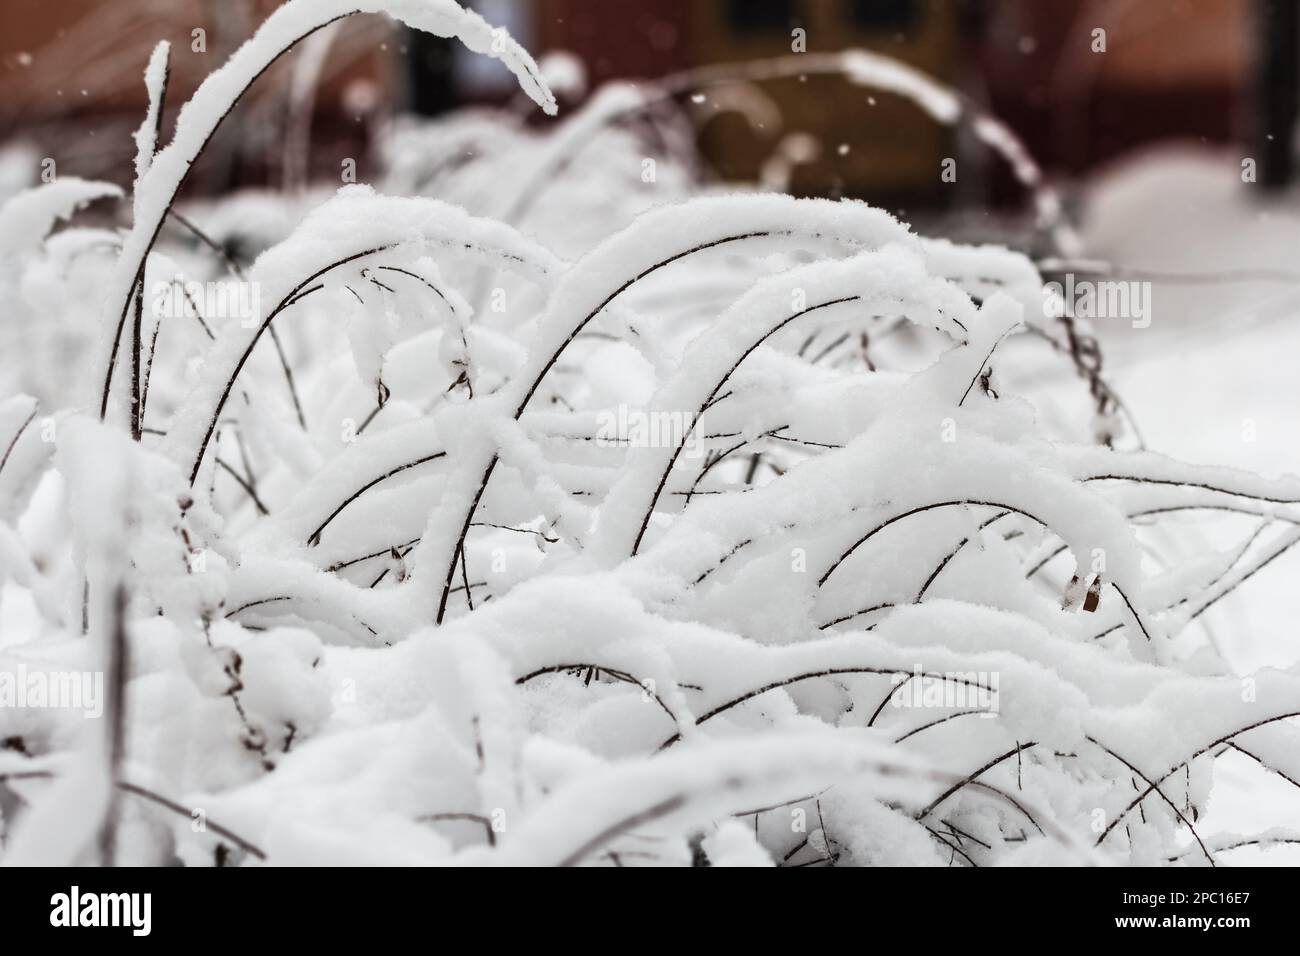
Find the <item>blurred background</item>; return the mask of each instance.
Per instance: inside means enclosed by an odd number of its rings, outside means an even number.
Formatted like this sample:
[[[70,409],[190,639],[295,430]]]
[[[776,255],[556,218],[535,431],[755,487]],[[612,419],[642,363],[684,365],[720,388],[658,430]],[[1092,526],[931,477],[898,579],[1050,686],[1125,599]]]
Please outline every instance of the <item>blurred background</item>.
[[[586,90],[608,80],[658,77],[702,65],[751,60],[791,53],[793,30],[803,29],[810,53],[860,48],[886,53],[956,87],[1008,123],[1048,172],[1077,177],[1144,146],[1171,141],[1240,146],[1258,159],[1263,184],[1283,186],[1291,180],[1296,96],[1297,7],[1293,0],[805,0],[478,0],[473,5],[536,54],[566,50],[581,66]],[[61,173],[122,180],[129,174],[133,131],[145,106],[141,73],[154,43],[167,38],[173,45],[170,104],[174,109],[278,4],[270,0],[4,0],[6,28],[0,35],[0,142],[26,141],[38,155],[58,158]],[[888,93],[873,98],[838,77],[812,76],[762,84],[786,122],[757,129],[735,112],[696,110],[698,142],[711,173],[723,180],[754,181],[783,137],[795,131],[850,148],[806,151],[789,187],[802,194],[847,195],[912,207],[1011,202],[1015,195],[998,164],[962,163],[961,190],[942,189],[933,171],[942,156],[964,157],[961,130],[940,127]],[[432,115],[466,104],[500,102],[512,87],[503,68],[448,41],[405,32],[382,18],[351,18],[333,29],[313,107],[309,174],[335,176],[342,155],[373,163],[377,124],[397,110]],[[274,184],[301,172],[285,169],[284,122],[294,77],[310,51],[299,49],[258,84],[190,188],[223,191],[237,185]],[[1104,56],[1095,49],[1093,30],[1105,29]]]

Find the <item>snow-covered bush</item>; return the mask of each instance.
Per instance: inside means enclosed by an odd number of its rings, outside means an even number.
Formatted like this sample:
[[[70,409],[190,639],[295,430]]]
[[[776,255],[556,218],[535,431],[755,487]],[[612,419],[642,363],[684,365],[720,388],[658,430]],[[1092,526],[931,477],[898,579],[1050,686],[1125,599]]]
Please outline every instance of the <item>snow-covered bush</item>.
[[[699,864],[1208,863],[1230,846],[1292,841],[1283,830],[1244,836],[1199,833],[1218,755],[1232,747],[1295,781],[1300,674],[1233,675],[1196,618],[1300,538],[1300,480],[1270,481],[1042,431],[1042,411],[1005,388],[1001,356],[1025,340],[1077,357],[1082,329],[1047,303],[1033,262],[1010,250],[925,239],[870,205],[705,189],[678,154],[647,184],[640,140],[609,117],[649,108],[710,75],[682,77],[653,91],[602,90],[568,123],[539,130],[478,112],[393,134],[387,181],[399,196],[349,185],[299,217],[302,196],[176,207],[188,168],[254,76],[304,35],[351,12],[383,12],[503,59],[536,103],[555,109],[541,71],[509,38],[447,0],[292,0],[197,91],[166,148],[155,150],[168,51],[151,61],[129,231],[53,226],[86,202],[120,195],[103,184],[64,180],[14,198],[0,210],[5,399],[0,405],[0,689],[27,706],[0,706],[0,825],[8,862]],[[1233,512],[1258,524],[1237,548],[1160,568],[1151,557],[1167,514]],[[905,68],[862,54],[807,61],[907,95],[948,123],[963,104]],[[205,216],[281,237],[248,268],[201,225]],[[984,117],[975,124],[1015,164],[1054,231],[1055,202],[1010,134]],[[51,706],[66,675],[87,677],[78,706]],[[1115,409],[1092,365],[1088,385],[1103,414]],[[1042,348],[1018,351],[1016,361],[1065,364]]]

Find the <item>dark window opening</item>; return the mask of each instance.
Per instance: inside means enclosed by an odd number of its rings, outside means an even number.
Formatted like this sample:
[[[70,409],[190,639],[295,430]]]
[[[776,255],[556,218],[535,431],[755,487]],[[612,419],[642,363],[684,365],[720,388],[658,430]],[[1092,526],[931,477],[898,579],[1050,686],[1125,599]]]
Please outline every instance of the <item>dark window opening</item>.
[[[920,19],[918,5],[914,0],[851,0],[849,7],[850,18],[854,25],[865,30],[876,32],[891,32],[904,30],[917,24]]]
[[[794,0],[728,0],[727,9],[727,21],[738,34],[754,34],[768,32],[782,32],[790,28],[796,13]]]

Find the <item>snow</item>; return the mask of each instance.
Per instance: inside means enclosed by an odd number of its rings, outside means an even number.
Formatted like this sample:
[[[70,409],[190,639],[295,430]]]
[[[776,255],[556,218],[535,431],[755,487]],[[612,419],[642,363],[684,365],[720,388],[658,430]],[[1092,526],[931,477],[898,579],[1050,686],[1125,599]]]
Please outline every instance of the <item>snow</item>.
[[[140,438],[60,385],[83,377],[52,341],[5,365],[0,411],[0,673],[113,672],[119,588],[127,643],[125,754],[117,762],[110,726],[54,708],[0,708],[0,792],[21,810],[3,821],[3,862],[98,862],[104,827],[117,836],[119,863],[783,866],[1168,863],[1246,860],[1256,832],[1272,858],[1285,858],[1296,824],[1293,795],[1300,672],[1278,629],[1287,593],[1243,602],[1300,544],[1300,469],[1284,437],[1240,456],[1172,417],[1170,395],[1197,391],[1170,369],[1134,403],[1162,414],[1150,450],[1104,448],[1059,409],[1087,395],[1087,382],[1061,378],[1062,320],[1047,309],[1036,265],[1015,250],[925,237],[871,205],[702,186],[669,149],[653,185],[639,179],[645,144],[619,120],[641,114],[672,142],[679,94],[760,114],[772,105],[722,94],[733,81],[823,71],[906,97],[944,124],[966,117],[1032,193],[1061,257],[1072,255],[1070,229],[1039,169],[1010,131],[934,80],[876,53],[815,54],[595,90],[565,123],[537,127],[478,109],[387,133],[380,186],[231,197],[183,206],[219,242],[250,241],[261,253],[247,270],[158,228],[198,151],[252,77],[293,41],[350,12],[381,12],[503,58],[533,101],[553,112],[548,83],[576,98],[586,82],[564,54],[536,66],[523,50],[447,0],[285,3],[183,109],[171,144],[154,151],[167,45],[150,58],[130,234],[54,224],[112,188],[65,178],[4,204],[5,297],[24,336],[42,320],[72,340],[99,308],[105,360],[137,271],[167,287],[231,282],[254,298],[247,316],[186,300],[143,321],[150,383]],[[1100,189],[1087,251],[1122,263],[1129,228],[1108,224],[1150,186]],[[1121,386],[1150,365],[1129,331],[1100,328],[1119,347]],[[1252,787],[1269,794],[1268,816],[1241,806]]]
[[[585,66],[579,57],[567,51],[561,50],[550,50],[542,57],[538,64],[545,85],[557,95],[569,98],[579,98],[586,92],[588,84]]]
[[[157,141],[169,68],[170,44],[166,41],[161,41],[154,48],[145,72],[145,83],[149,106],[141,125],[134,135],[136,146],[136,182],[147,173],[159,145]]]
[[[0,207],[0,248],[7,256],[29,253],[42,240],[59,221],[71,217],[75,212],[89,203],[102,198],[117,198],[123,196],[120,187],[110,183],[90,181],[75,177],[61,177],[53,182],[26,190],[6,200]]]
[[[290,239],[261,256],[249,272],[248,282],[256,289],[264,310],[250,322],[229,323],[201,369],[199,381],[178,411],[165,443],[176,459],[196,475],[211,435],[210,429],[223,408],[229,388],[270,319],[290,306],[295,297],[319,279],[329,287],[339,282],[334,270],[342,266],[352,275],[373,254],[392,252],[394,261],[417,260],[426,246],[466,246],[483,261],[541,282],[561,269],[555,257],[506,225],[468,216],[462,211],[433,200],[408,201],[376,196],[368,186],[343,187],[334,199],[309,216]]]
[[[541,80],[534,62],[504,30],[491,28],[481,17],[450,0],[293,0],[277,8],[226,64],[209,75],[179,113],[171,142],[159,152],[135,189],[135,221],[123,249],[106,298],[104,367],[110,383],[114,365],[121,343],[118,315],[124,315],[138,274],[167,213],[197,156],[250,84],[285,51],[310,34],[336,20],[359,13],[385,13],[418,30],[458,39],[473,51],[500,58],[518,80],[523,90],[548,113],[556,112],[554,99]]]

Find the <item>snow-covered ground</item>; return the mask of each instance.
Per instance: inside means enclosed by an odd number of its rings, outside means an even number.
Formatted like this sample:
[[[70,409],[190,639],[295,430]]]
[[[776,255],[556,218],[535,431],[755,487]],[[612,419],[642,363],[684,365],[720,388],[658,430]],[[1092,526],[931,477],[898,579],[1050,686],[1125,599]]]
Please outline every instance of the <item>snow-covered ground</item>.
[[[1264,195],[1256,185],[1242,183],[1238,156],[1191,149],[1164,150],[1134,158],[1089,184],[1082,226],[1090,254],[1129,268],[1167,275],[1153,281],[1152,324],[1140,329],[1121,319],[1096,322],[1111,381],[1133,411],[1149,446],[1191,462],[1236,466],[1272,476],[1300,474],[1300,212],[1300,196]],[[1300,660],[1300,591],[1288,585],[1297,567],[1285,558],[1262,570],[1246,592],[1209,613],[1232,661],[1245,670],[1264,665],[1287,666]]]
[[[1266,475],[1300,474],[1300,195],[1264,194],[1258,185],[1242,183],[1240,155],[1190,146],[1159,149],[1132,157],[1088,183],[1081,227],[1090,254],[1133,269],[1167,274],[1153,282],[1152,325],[1139,330],[1123,320],[1097,322],[1111,382],[1131,408],[1149,445],[1188,461],[1244,467]],[[1295,585],[1300,557],[1284,556],[1259,572],[1239,593],[1207,613],[1208,623],[1228,659],[1242,674],[1264,665],[1287,667],[1300,661],[1300,590]],[[1223,778],[1210,806],[1207,825],[1300,825],[1291,786],[1239,756],[1223,757]],[[1287,846],[1258,856],[1260,863],[1300,863],[1300,852]]]

